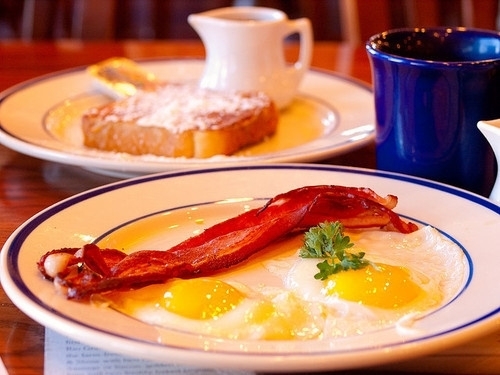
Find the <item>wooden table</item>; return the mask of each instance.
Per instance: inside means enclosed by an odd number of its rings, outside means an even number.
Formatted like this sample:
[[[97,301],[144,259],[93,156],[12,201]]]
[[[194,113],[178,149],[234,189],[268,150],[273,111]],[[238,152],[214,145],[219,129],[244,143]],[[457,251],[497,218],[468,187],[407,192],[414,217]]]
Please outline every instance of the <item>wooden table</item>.
[[[117,180],[86,171],[80,168],[40,160],[20,154],[0,145],[0,246],[19,225],[44,208],[72,195]],[[86,43],[76,41],[42,42],[44,43],[0,42],[1,69],[0,80],[0,92],[25,80],[58,70],[91,64],[109,57],[124,56],[134,59],[152,57],[204,57],[203,45],[196,41],[142,42],[138,41]],[[0,354],[10,374],[42,374],[44,366],[44,328],[26,316],[15,307],[0,288]],[[467,345],[429,357],[381,369],[369,369],[372,374],[389,370],[399,373],[409,373],[423,371],[441,373],[500,373],[500,326],[497,332]],[[315,44],[312,65],[317,68],[339,72],[370,83],[370,67],[363,47],[324,42]],[[321,162],[327,163],[371,168],[375,167],[374,145],[371,144],[347,154]],[[292,59],[297,53],[296,46],[292,45],[287,49],[287,55]],[[346,372],[350,374],[367,373],[359,370]]]

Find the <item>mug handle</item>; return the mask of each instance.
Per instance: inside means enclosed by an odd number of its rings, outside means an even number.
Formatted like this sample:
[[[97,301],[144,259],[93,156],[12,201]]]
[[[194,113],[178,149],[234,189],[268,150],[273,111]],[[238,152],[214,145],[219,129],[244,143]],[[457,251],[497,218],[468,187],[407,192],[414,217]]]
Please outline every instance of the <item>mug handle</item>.
[[[286,33],[284,38],[294,33],[298,33],[300,38],[300,49],[298,59],[291,69],[291,74],[295,74],[295,78],[299,80],[305,72],[309,69],[312,57],[313,43],[313,35],[311,23],[307,17],[294,20],[288,20],[287,23]]]

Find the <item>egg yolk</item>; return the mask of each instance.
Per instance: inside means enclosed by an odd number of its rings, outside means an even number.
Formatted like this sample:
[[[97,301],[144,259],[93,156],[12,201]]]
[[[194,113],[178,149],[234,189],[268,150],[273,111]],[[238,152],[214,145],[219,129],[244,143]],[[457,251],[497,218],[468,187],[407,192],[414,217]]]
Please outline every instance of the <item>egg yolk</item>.
[[[289,295],[288,297],[277,302],[277,304],[269,300],[260,300],[250,309],[246,311],[244,319],[245,326],[252,326],[254,330],[259,330],[261,339],[268,340],[290,340],[316,337],[320,335],[321,331],[316,322],[317,317],[313,316],[306,306],[293,296]]]
[[[410,277],[409,271],[405,267],[382,264],[376,264],[357,270],[350,270],[332,275],[326,280],[324,290],[327,295],[336,295],[340,298],[359,303],[386,309],[393,309],[402,307],[408,304],[417,298],[423,291]]]
[[[189,318],[201,320],[210,319],[215,319],[229,311],[234,309],[245,297],[245,295],[230,285],[222,281],[208,278],[197,278],[186,280],[174,280],[166,284],[164,293],[158,303],[167,310],[173,313]]]

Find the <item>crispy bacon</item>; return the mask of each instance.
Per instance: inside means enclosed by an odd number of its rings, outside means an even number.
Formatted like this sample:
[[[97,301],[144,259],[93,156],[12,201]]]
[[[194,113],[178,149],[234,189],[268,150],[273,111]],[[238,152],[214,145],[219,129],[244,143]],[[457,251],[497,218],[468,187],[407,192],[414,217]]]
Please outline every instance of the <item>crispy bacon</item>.
[[[141,250],[128,255],[116,249],[101,249],[95,244],[84,245],[81,249],[70,248],[49,251],[38,262],[39,271],[47,278],[52,280],[67,293],[67,297],[73,299],[84,299],[95,293],[127,288],[136,288],[155,283],[162,283],[174,277],[187,278],[213,273],[240,263],[288,233],[309,228],[327,220],[342,222],[346,228],[379,228],[407,233],[413,232],[418,228],[415,224],[403,221],[392,209],[397,205],[397,197],[390,195],[382,198],[370,189],[325,185],[300,188],[278,195],[267,202],[263,207],[254,209],[219,223],[167,250]],[[46,262],[51,255],[62,253],[69,254],[69,259],[63,271],[53,275],[47,271]]]

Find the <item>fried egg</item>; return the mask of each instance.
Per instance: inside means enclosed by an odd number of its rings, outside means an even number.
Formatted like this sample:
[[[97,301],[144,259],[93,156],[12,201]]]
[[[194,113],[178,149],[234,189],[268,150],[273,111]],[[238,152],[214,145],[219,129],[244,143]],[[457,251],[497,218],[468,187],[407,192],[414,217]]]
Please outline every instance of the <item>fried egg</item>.
[[[101,297],[113,308],[137,319],[156,326],[233,339],[289,340],[294,339],[310,339],[320,336],[325,315],[322,307],[299,299],[292,293],[283,291],[269,290],[265,293],[260,293],[245,286],[227,282],[217,278],[202,278],[186,279],[175,279],[164,284],[152,285],[133,291],[109,293]]]
[[[468,272],[464,255],[460,248],[433,228],[428,226],[410,234],[404,234],[392,232],[372,231],[353,232],[347,233],[355,245],[349,250],[353,253],[365,252],[365,258],[371,262],[367,267],[357,270],[344,271],[330,276],[325,280],[317,280],[310,276],[318,272],[318,259],[304,258],[297,258],[289,270],[283,276],[285,289],[293,292],[303,300],[326,306],[329,309],[327,323],[329,331],[324,333],[328,336],[344,336],[363,333],[399,324],[409,326],[413,321],[422,317],[451,300],[458,292],[464,283]]]
[[[362,269],[345,271],[335,274],[324,280],[318,280],[313,277],[318,271],[317,265],[322,259],[300,258],[298,254],[300,240],[295,248],[281,256],[256,260],[267,274],[277,282],[270,286],[265,283],[265,276],[260,280],[237,281],[231,273],[185,280],[175,279],[160,285],[153,285],[133,291],[107,293],[104,297],[107,305],[134,318],[156,326],[230,339],[283,340],[308,340],[357,335],[397,325],[410,325],[415,320],[433,311],[452,299],[460,290],[466,279],[468,272],[466,261],[462,250],[432,227],[425,227],[411,234],[376,231],[354,231],[347,233],[355,245],[349,252],[365,252],[365,259],[370,260],[370,265]]]

